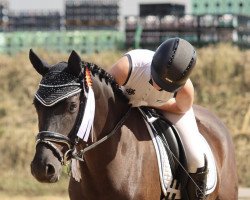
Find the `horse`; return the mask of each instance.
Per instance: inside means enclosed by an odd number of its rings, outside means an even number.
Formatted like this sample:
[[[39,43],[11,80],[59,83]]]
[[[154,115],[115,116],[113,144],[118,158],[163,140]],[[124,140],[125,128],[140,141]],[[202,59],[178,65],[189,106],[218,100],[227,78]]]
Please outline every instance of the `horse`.
[[[159,176],[159,169],[157,165],[157,160],[151,138],[142,116],[138,108],[131,107],[128,100],[124,95],[121,89],[112,77],[103,69],[92,63],[84,62],[75,51],[71,52],[67,62],[60,62],[54,65],[49,65],[30,50],[29,57],[34,68],[43,77],[34,99],[34,105],[37,111],[39,132],[37,136],[37,141],[35,154],[31,164],[31,173],[39,182],[54,183],[59,180],[63,164],[70,161],[78,160],[81,179],[77,181],[71,174],[68,189],[70,200],[96,199],[107,200],[111,199],[128,200],[134,199],[139,200],[157,200],[162,199],[162,191]],[[234,149],[230,133],[220,119],[203,107],[194,104],[194,110],[199,129],[211,148],[215,160],[217,171],[217,185],[213,192],[206,197],[206,199],[235,200],[238,195],[238,183]],[[79,129],[79,119],[86,113],[88,97],[90,86],[94,95],[95,103],[94,117],[89,135],[86,141],[76,136],[77,129]],[[46,86],[42,83],[47,81],[52,84],[59,84],[59,86]],[[50,101],[51,99],[55,101],[47,105],[46,100]],[[65,84],[68,75],[72,78]],[[61,76],[62,71],[66,76]]]

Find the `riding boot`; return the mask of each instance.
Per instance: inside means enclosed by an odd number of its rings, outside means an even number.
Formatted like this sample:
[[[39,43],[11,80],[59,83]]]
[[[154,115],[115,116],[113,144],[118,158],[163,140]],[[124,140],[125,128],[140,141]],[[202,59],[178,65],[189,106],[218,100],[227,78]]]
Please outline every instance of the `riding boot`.
[[[196,173],[190,173],[189,176],[187,184],[187,191],[189,200],[203,200],[206,198],[205,194],[206,190],[207,174],[208,174],[207,165],[207,161],[205,156],[205,166],[197,169]]]

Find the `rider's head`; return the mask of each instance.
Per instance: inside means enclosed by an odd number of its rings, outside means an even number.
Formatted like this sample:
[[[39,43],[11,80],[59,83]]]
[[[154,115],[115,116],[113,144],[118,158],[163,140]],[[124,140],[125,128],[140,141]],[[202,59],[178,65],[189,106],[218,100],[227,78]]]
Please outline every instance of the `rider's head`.
[[[183,39],[179,38],[172,38],[163,42],[157,49],[153,57],[151,65],[151,71],[152,77],[155,83],[161,88],[169,92],[174,92],[181,88],[186,82],[191,72],[195,65],[196,61],[196,52],[194,48],[190,43]]]

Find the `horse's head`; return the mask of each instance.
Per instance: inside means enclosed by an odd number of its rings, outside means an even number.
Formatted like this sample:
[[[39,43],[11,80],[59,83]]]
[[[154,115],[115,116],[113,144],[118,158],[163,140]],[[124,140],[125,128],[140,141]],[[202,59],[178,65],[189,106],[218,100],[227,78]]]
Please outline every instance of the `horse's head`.
[[[36,179],[41,182],[56,182],[59,178],[63,162],[67,160],[72,151],[73,145],[75,126],[77,123],[78,114],[80,105],[80,97],[82,88],[81,83],[83,74],[82,70],[80,57],[73,51],[70,56],[67,62],[61,62],[55,65],[50,66],[39,58],[31,49],[29,54],[30,60],[33,66],[40,75],[42,75],[42,79],[40,83],[34,99],[34,104],[38,114],[39,130],[37,137],[36,153],[31,164],[31,172]]]

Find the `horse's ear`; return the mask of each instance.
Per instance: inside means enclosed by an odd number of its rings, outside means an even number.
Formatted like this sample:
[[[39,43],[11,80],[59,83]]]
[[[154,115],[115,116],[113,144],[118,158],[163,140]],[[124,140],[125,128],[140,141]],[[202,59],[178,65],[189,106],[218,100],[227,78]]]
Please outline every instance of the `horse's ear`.
[[[79,55],[73,50],[70,55],[68,61],[68,67],[66,69],[67,72],[72,74],[77,77],[79,76],[82,70],[81,61],[81,59]]]
[[[47,63],[43,61],[34,53],[32,49],[30,49],[29,56],[30,61],[35,69],[36,69],[37,72],[43,76],[49,71],[49,68]]]

